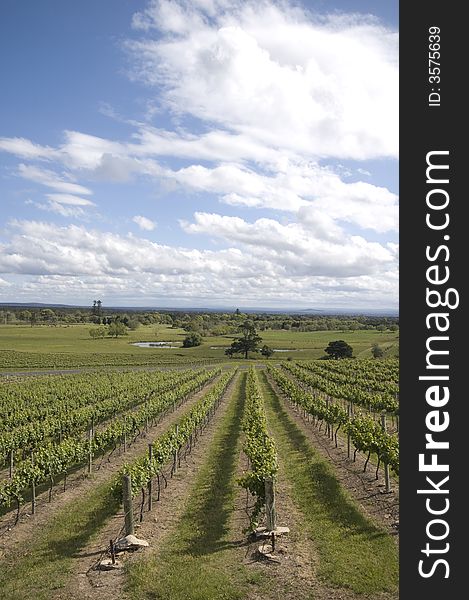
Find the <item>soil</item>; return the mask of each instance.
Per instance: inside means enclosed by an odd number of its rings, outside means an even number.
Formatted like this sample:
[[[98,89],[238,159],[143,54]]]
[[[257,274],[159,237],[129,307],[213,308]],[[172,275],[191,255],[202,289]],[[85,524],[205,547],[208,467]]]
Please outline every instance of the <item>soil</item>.
[[[182,516],[187,499],[200,467],[207,455],[207,450],[216,429],[224,415],[238,374],[229,385],[216,412],[189,453],[181,452],[181,465],[171,479],[169,465],[165,470],[168,486],[161,485],[160,501],[156,501],[156,487],[153,496],[153,509],[150,514],[145,510],[143,522],[138,524],[135,531],[136,537],[149,541],[150,547],[139,551],[122,553],[117,557],[122,566],[130,564],[148,552],[155,551],[165,540]],[[124,588],[125,577],[123,568],[110,571],[102,571],[95,568],[103,557],[108,557],[109,540],[116,537],[123,522],[123,511],[119,511],[99,532],[89,544],[81,549],[77,556],[73,569],[73,575],[69,579],[65,587],[51,596],[51,600],[68,600],[72,599],[89,600],[109,600],[109,598],[127,598]]]
[[[48,523],[61,508],[84,496],[96,486],[109,480],[127,462],[131,461],[144,453],[148,447],[148,443],[160,435],[192,405],[214,385],[218,377],[186,401],[178,405],[174,411],[170,410],[165,412],[160,418],[159,422],[134,440],[130,440],[126,452],[119,448],[109,455],[98,458],[94,461],[94,470],[91,476],[86,474],[87,467],[78,469],[67,477],[67,487],[65,493],[61,484],[56,485],[53,490],[51,502],[48,502],[49,491],[45,491],[36,496],[36,513],[32,516],[30,504],[23,505],[18,523],[14,526],[16,511],[11,511],[0,518],[0,560],[7,550],[10,561],[14,555],[21,555],[21,549],[27,540],[33,536],[35,531]]]
[[[382,467],[380,468],[378,481],[375,477],[375,467],[369,464],[366,472],[363,472],[366,458],[363,454],[357,453],[355,463],[353,459],[353,444],[350,460],[347,456],[347,446],[343,439],[338,438],[338,448],[335,447],[335,441],[331,439],[305,418],[302,412],[297,412],[289,401],[287,401],[275,382],[267,375],[270,384],[282,402],[289,415],[306,437],[320,454],[329,459],[341,484],[357,502],[364,513],[373,521],[385,529],[393,538],[398,546],[399,538],[399,490],[396,479],[391,479],[391,492],[386,494]]]
[[[274,560],[261,557],[257,549],[263,543],[247,537],[245,530],[249,524],[248,503],[252,501],[241,487],[237,493],[234,510],[230,522],[230,542],[237,553],[238,561],[254,572],[262,572],[271,581],[268,597],[252,589],[244,600],[358,600],[390,600],[396,597],[390,594],[379,594],[369,598],[365,595],[358,596],[349,590],[327,586],[316,577],[318,557],[314,544],[303,527],[301,514],[292,500],[292,489],[280,463],[276,505],[278,525],[290,527],[290,533],[277,539]],[[382,472],[376,482],[373,465],[369,465],[368,472],[363,474],[364,456],[357,454],[356,461],[347,458],[347,447],[339,438],[339,447],[335,449],[335,442],[298,414],[268,375],[269,383],[283,403],[289,415],[317,451],[329,459],[342,486],[346,488],[365,514],[391,534],[398,544],[399,514],[398,482],[392,481],[392,493],[385,494]],[[96,485],[109,479],[127,462],[145,452],[148,442],[160,434],[207,391],[209,385],[187,402],[163,417],[159,424],[133,443],[125,454],[115,451],[109,463],[105,459],[92,477],[83,477],[83,468],[71,477],[66,492],[55,489],[51,503],[47,503],[47,491],[40,495],[36,516],[31,516],[27,506],[22,512],[18,525],[11,529],[12,513],[0,519],[0,558],[8,547],[9,561],[21,556],[21,549],[25,542],[33,536],[35,530],[48,522],[59,508],[72,504],[74,500],[85,495]],[[192,449],[181,461],[181,466],[172,478],[166,468],[167,488],[162,485],[160,501],[154,500],[152,513],[145,512],[143,522],[136,527],[135,535],[150,542],[150,548],[119,555],[118,560],[124,565],[133,563],[150,552],[155,552],[168,539],[181,517],[200,467],[204,463],[211,440],[226,411],[238,374],[230,384],[217,411]],[[126,599],[124,569],[101,571],[94,568],[106,554],[110,539],[116,537],[123,522],[123,511],[112,517],[90,542],[77,553],[71,576],[63,589],[51,593],[50,600],[107,600],[111,598]],[[238,465],[238,477],[247,469],[246,458],[240,450]]]

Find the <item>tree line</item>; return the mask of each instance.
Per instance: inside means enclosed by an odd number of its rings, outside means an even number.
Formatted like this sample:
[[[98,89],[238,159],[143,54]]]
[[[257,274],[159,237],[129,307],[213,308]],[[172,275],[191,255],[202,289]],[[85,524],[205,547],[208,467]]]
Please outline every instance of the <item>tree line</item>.
[[[89,308],[61,307],[18,307],[5,305],[0,312],[0,324],[21,324],[57,326],[57,325],[90,323],[108,326],[118,318],[127,328],[134,329],[141,325],[165,324],[171,327],[184,329],[188,333],[197,333],[204,337],[236,334],[247,319],[253,323],[257,331],[278,330],[295,332],[375,330],[397,332],[399,328],[399,319],[395,317],[386,317],[359,315],[324,315],[265,313],[244,313],[238,309],[231,312],[214,312],[210,311],[188,312],[177,310],[147,310],[110,308],[105,306],[101,300],[94,300]]]

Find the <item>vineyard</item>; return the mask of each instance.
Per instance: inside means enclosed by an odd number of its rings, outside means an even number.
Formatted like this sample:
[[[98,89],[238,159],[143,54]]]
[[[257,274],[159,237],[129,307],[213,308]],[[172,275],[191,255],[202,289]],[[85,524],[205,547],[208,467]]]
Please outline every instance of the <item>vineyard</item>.
[[[0,389],[0,586],[8,598],[182,598],[250,598],[251,589],[264,598],[309,598],[313,589],[320,590],[319,598],[336,597],[354,599],[364,593],[387,600],[397,598],[398,477],[399,471],[399,396],[397,360],[293,361],[257,363],[248,368],[230,363],[208,366],[189,362],[153,369],[53,374],[3,380]],[[137,552],[127,553],[120,545],[127,534],[149,542]],[[267,560],[257,533],[259,527],[272,532]],[[277,536],[274,513],[290,533]],[[291,557],[303,555],[301,565]]]
[[[174,367],[175,363],[184,366],[189,363],[200,364],[219,362],[218,358],[189,358],[184,355],[173,353],[170,357],[164,358],[158,355],[150,354],[145,355],[102,353],[76,353],[72,352],[66,353],[61,352],[55,353],[51,352],[42,354],[37,352],[7,351],[0,350],[0,364],[2,369],[67,369],[117,367],[126,366],[145,367],[158,367],[163,366]]]

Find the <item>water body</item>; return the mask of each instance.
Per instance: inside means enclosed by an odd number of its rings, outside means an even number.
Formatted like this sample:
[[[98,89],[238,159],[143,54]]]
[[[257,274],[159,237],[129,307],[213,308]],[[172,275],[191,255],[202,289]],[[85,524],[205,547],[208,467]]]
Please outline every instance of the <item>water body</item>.
[[[145,348],[180,348],[180,346],[176,346],[171,344],[171,342],[167,341],[159,341],[157,342],[138,342],[132,343],[132,345]]]

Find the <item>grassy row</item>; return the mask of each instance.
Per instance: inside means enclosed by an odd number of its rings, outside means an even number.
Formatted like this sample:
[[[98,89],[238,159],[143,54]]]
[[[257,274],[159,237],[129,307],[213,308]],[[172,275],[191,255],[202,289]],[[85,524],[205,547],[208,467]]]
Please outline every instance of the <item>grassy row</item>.
[[[303,523],[316,547],[320,558],[318,574],[321,579],[333,585],[348,588],[358,593],[374,593],[396,590],[398,575],[398,557],[396,545],[388,534],[365,517],[357,505],[340,484],[329,462],[320,456],[290,417],[267,381],[265,372],[260,377],[268,421],[276,442],[280,460],[292,487],[293,500],[303,515]]]

